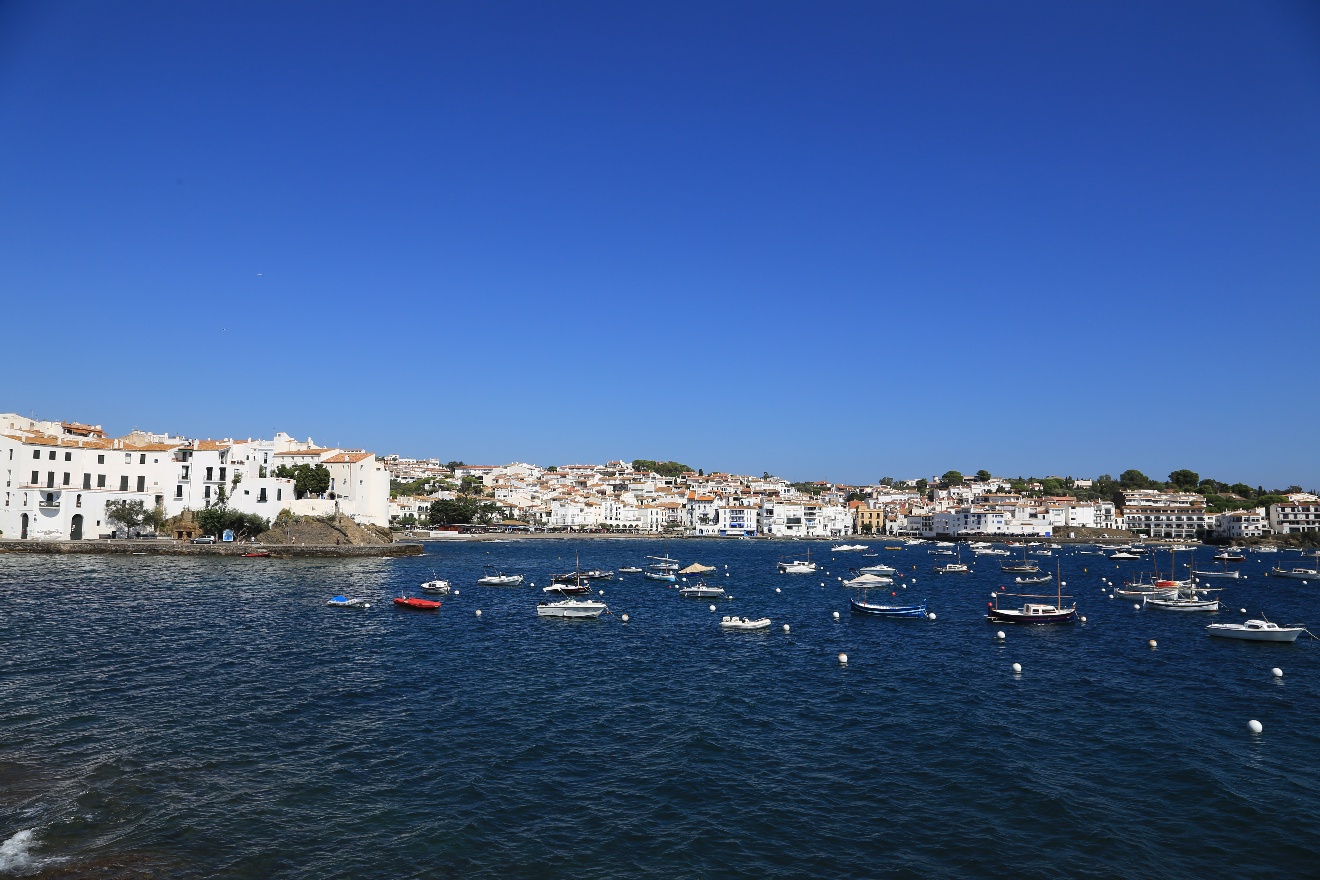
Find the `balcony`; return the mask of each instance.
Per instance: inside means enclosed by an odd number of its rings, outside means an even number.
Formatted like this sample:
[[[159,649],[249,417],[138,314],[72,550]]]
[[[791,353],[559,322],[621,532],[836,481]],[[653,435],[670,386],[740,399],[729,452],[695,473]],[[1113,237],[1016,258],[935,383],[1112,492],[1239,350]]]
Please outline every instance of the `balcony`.
[[[37,506],[40,508],[60,508],[60,500],[40,500]]]

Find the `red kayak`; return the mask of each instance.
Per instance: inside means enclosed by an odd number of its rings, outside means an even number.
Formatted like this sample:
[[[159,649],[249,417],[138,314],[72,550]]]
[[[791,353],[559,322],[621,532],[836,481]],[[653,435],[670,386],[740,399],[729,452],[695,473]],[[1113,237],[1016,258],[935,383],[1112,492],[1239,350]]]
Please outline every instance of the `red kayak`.
[[[271,556],[270,551],[256,551],[254,552],[248,552],[241,555],[245,558],[267,558]]]
[[[438,610],[441,606],[441,602],[410,597],[397,597],[393,599],[395,605],[416,610],[429,611]]]

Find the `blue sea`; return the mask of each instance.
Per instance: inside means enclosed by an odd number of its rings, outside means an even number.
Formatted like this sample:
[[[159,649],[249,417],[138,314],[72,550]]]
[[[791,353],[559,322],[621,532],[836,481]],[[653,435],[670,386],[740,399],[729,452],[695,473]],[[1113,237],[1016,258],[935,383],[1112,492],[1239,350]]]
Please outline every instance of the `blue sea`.
[[[1207,638],[1205,624],[1265,613],[1275,621],[1320,624],[1320,584],[1263,577],[1271,564],[1300,565],[1296,552],[1248,558],[1244,582],[1223,582],[1228,610],[1213,615],[1139,611],[1103,587],[1151,564],[1055,551],[1085,624],[1037,630],[988,625],[982,617],[990,592],[1010,581],[995,557],[978,557],[969,576],[935,576],[925,547],[874,551],[903,572],[897,598],[928,599],[936,621],[853,618],[839,577],[868,560],[821,542],[584,540],[430,543],[423,558],[318,560],[0,555],[0,872],[18,876],[126,878],[534,878],[1267,877],[1320,875],[1320,647],[1305,635],[1294,645],[1260,645]],[[593,622],[538,619],[534,610],[551,573],[582,566],[615,568],[663,553],[715,566],[732,598],[709,604],[637,575],[596,585],[615,614]],[[397,610],[388,600],[439,574],[460,589],[437,614]],[[537,587],[476,587],[485,565],[526,574]],[[820,575],[777,575],[776,559],[806,553],[823,562]],[[721,615],[770,616],[770,632],[722,632]],[[327,608],[324,602],[338,593],[375,599],[368,611]]]

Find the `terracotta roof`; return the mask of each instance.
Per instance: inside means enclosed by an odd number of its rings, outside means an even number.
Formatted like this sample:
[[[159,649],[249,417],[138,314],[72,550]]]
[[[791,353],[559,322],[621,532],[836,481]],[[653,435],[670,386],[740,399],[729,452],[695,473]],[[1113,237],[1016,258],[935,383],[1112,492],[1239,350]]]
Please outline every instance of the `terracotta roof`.
[[[229,441],[203,440],[196,440],[192,445],[193,449],[199,451],[217,451],[233,447],[233,443]]]
[[[329,451],[328,449],[320,448],[312,448],[304,450],[295,450],[273,453],[277,456],[289,456],[312,455],[318,455]]]
[[[340,453],[323,460],[323,463],[356,463],[366,459],[373,458],[375,454],[366,452],[360,453]]]

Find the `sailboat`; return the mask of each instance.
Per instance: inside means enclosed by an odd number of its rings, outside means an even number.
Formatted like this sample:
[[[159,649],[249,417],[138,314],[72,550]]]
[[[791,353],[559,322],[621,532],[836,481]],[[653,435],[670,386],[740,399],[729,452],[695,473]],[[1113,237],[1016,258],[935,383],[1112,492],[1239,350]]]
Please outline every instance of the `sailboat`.
[[[1278,577],[1307,580],[1320,578],[1320,550],[1314,555],[1315,561],[1315,568],[1296,567],[1289,570],[1282,569],[1277,566],[1272,567],[1270,574],[1274,577]]]
[[[815,573],[818,569],[818,563],[810,561],[810,547],[808,547],[805,561],[799,560],[794,560],[790,562],[779,561],[778,566],[779,573]]]
[[[986,618],[988,622],[1041,625],[1048,624],[1065,624],[1074,622],[1076,618],[1076,601],[1069,607],[1063,607],[1061,572],[1056,568],[1056,582],[1059,587],[1055,597],[1040,595],[996,593],[994,601],[989,603]],[[999,601],[1002,596],[1029,599],[1041,599],[1056,598],[1056,603],[1027,602],[1020,608],[1000,608]]]
[[[552,584],[542,589],[545,593],[558,593],[565,596],[586,594],[590,592],[588,575],[580,569],[580,553],[575,555],[575,571],[570,574],[552,576]]]
[[[1040,572],[1039,564],[1032,560],[1028,560],[1026,557],[1027,552],[1024,545],[1023,550],[1023,556],[1021,561],[1014,561],[1001,563],[1000,567],[1002,572],[1013,572],[1033,574]]]
[[[961,556],[960,552],[961,548],[959,545],[957,553],[957,563],[948,563],[942,566],[936,566],[933,571],[938,574],[969,573],[970,571],[968,565],[961,563]]]

